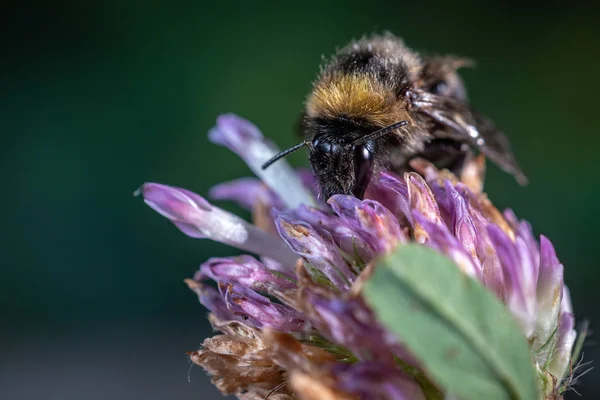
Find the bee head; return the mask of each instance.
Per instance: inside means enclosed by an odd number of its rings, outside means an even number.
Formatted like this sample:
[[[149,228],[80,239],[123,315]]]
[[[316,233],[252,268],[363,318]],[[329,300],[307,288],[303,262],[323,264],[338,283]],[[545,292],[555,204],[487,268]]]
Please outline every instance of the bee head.
[[[342,136],[326,135],[315,136],[309,147],[309,160],[319,185],[321,198],[326,199],[335,194],[353,194],[358,197],[362,197],[363,193],[355,191],[356,186],[356,170],[358,161],[355,156],[355,149],[351,142],[349,142]]]
[[[362,198],[371,178],[375,162],[377,139],[382,137],[407,124],[407,121],[402,121],[366,134],[358,130],[342,132],[325,129],[317,129],[312,140],[307,140],[295,146],[276,155],[263,165],[263,170],[281,158],[305,146],[309,149],[309,160],[319,184],[321,198],[326,199],[335,194],[342,194],[353,195],[358,198]]]

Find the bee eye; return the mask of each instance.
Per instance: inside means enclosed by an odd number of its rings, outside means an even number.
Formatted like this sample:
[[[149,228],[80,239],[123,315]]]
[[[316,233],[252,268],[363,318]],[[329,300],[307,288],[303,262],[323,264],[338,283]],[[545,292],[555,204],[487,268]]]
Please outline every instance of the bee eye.
[[[361,162],[367,161],[371,161],[373,157],[373,156],[372,152],[367,148],[367,146],[362,145],[364,146],[358,146],[355,150],[355,155],[357,159]]]
[[[444,94],[446,94],[448,87],[447,83],[443,80],[439,80],[432,85],[431,90],[430,88],[431,93],[439,95]]]
[[[323,141],[316,139],[318,140],[313,141],[313,145],[315,150],[319,152],[326,153],[330,153],[335,150],[335,145],[328,141]]]
[[[374,163],[374,155],[372,151],[372,145],[368,144],[355,147],[355,185],[353,189],[353,194],[358,198],[362,198],[372,176]]]

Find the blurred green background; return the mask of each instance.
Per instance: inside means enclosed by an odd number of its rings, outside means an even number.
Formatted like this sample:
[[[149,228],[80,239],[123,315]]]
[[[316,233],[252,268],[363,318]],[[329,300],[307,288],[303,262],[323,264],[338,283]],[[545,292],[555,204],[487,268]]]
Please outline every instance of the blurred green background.
[[[599,224],[597,158],[600,139],[597,117],[600,28],[598,10],[582,4],[506,2],[494,5],[471,1],[343,1],[329,2],[311,1],[263,4],[246,2],[204,4],[198,1],[4,2],[0,6],[0,129],[2,137],[0,164],[3,185],[0,296],[0,399],[218,399],[200,367],[191,367],[184,352],[196,348],[210,332],[203,309],[183,283],[208,256],[234,254],[234,249],[186,237],[131,194],[142,183],[149,180],[185,187],[204,195],[216,183],[250,174],[243,163],[227,150],[208,143],[205,135],[219,113],[234,112],[250,119],[283,147],[296,143],[291,128],[322,58],[352,38],[374,31],[391,30],[417,50],[472,56],[478,68],[462,71],[473,103],[506,131],[531,184],[525,189],[494,167],[490,167],[487,191],[499,207],[510,207],[533,224],[535,232],[551,237],[563,262],[578,320],[591,319],[592,329],[600,324],[600,301],[597,233]],[[593,370],[576,389],[587,399],[597,398],[600,382]],[[600,359],[600,351],[592,345],[584,347],[586,360]],[[290,158],[295,165],[307,164],[302,151]]]

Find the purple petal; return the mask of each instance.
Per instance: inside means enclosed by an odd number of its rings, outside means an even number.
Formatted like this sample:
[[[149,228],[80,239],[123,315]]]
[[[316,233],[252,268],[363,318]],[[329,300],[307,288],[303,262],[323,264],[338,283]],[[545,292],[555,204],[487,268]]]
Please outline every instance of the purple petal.
[[[409,201],[411,209],[416,210],[424,217],[428,220],[437,224],[443,224],[439,208],[431,190],[421,176],[415,173],[411,173],[407,175],[407,180]],[[415,240],[420,243],[424,243],[427,238],[427,235],[418,224],[415,224],[414,231]]]
[[[457,239],[451,234],[446,225],[439,225],[427,219],[415,210],[413,219],[427,232],[428,240],[424,243],[428,246],[450,257],[455,263],[461,271],[470,276],[477,278],[481,277],[481,272],[469,254],[465,250]]]
[[[334,244],[331,235],[326,232],[318,232],[308,224],[302,221],[294,219],[293,216],[286,213],[280,213],[276,218],[276,226],[281,236],[295,253],[302,257],[321,273],[337,288],[348,290],[355,277]]]
[[[226,200],[233,201],[242,207],[251,211],[257,203],[262,203],[270,206],[283,207],[282,203],[266,185],[256,178],[242,178],[236,180],[219,184],[210,189],[209,195],[212,199],[219,200]]]
[[[453,204],[452,199],[450,195],[447,190],[447,185],[449,182],[445,181],[441,183],[437,181],[428,182],[429,188],[437,204],[438,209],[441,220],[450,227],[453,225]]]
[[[504,273],[504,279],[506,284],[505,293],[505,297],[507,305],[519,323],[526,336],[529,337],[533,334],[534,329],[535,305],[535,282],[531,281],[532,271],[535,267],[529,264],[530,259],[527,255],[526,245],[522,239],[518,237],[514,243],[497,225],[488,225],[488,231],[491,240],[495,246],[498,257],[502,265]]]
[[[522,238],[527,246],[527,248],[531,258],[531,263],[536,266],[536,267],[540,265],[540,248],[538,242],[533,234],[532,228],[530,224],[526,221],[520,221],[517,226],[516,232],[518,237]],[[539,267],[534,272],[534,280],[537,281],[539,272]]]
[[[494,250],[483,260],[481,267],[481,278],[484,285],[497,295],[500,300],[504,302],[506,301],[504,284],[505,280],[501,264]]]
[[[234,315],[228,308],[224,300],[216,288],[191,280],[185,280],[188,285],[197,295],[201,304],[221,320],[226,321],[234,320],[239,321],[243,320],[238,316]]]
[[[237,284],[258,291],[270,292],[273,290],[287,290],[296,288],[295,277],[284,273],[271,270],[251,256],[245,255],[240,256],[223,258],[212,258],[203,263],[200,268],[194,279],[198,281],[208,278],[212,279],[218,282]]]
[[[467,252],[478,265],[479,261],[477,254],[478,233],[476,229],[468,207],[468,203],[450,183],[448,180],[445,183],[449,206],[451,207],[452,228],[456,237]]]
[[[540,259],[539,274],[537,282],[537,293],[536,295],[538,304],[536,329],[539,340],[538,344],[542,345],[553,332],[558,322],[558,317],[561,310],[561,305],[563,294],[563,267],[556,255],[553,245],[545,236],[540,236]],[[567,312],[572,312],[568,309]]]
[[[378,177],[373,179],[366,192],[365,198],[371,199],[377,201],[393,213],[399,221],[405,221],[412,225],[412,216],[408,200],[408,189],[405,181],[391,173],[385,172],[381,172]]]
[[[334,243],[343,252],[347,255],[356,258],[355,262],[362,264],[369,262],[374,256],[375,251],[356,231],[356,227],[352,227],[344,222],[338,217],[311,207],[302,206],[293,211],[293,215],[296,219],[301,220],[309,224],[320,234],[324,234],[323,231],[328,232],[331,236]]]
[[[354,225],[358,227],[358,219],[356,215],[356,209],[361,206],[361,201],[355,197],[346,195],[333,195],[328,201],[328,203],[334,211],[339,217],[344,219]]]
[[[504,282],[503,271],[494,246],[489,237],[487,230],[488,220],[479,208],[481,204],[470,189],[459,182],[456,187],[459,192],[465,201],[467,210],[476,233],[475,249],[477,254],[478,264],[482,274],[483,284],[497,294],[500,299],[504,301]]]
[[[188,215],[193,215],[203,211],[210,211],[211,205],[202,197],[188,190],[155,183],[145,183],[142,187],[136,194],[142,193],[145,203],[163,216],[173,221],[184,221],[188,219]],[[201,238],[205,238],[200,233],[196,233]]]
[[[408,241],[408,239],[402,231],[396,217],[387,209],[378,202],[371,200],[364,200],[356,211],[359,222],[360,229],[371,235],[375,239],[376,247],[376,251],[381,254],[391,252],[399,243]]]
[[[560,317],[558,328],[556,333],[557,339],[552,358],[547,370],[550,373],[559,380],[564,377],[568,370],[571,360],[571,351],[577,335],[574,329],[574,316],[570,313],[563,313]]]
[[[516,215],[512,209],[507,209],[502,213],[508,224],[512,229],[516,231],[518,229],[519,221],[518,217]]]
[[[528,338],[534,331],[537,311],[536,298],[536,289],[539,264],[534,263],[534,257],[531,253],[525,241],[522,237],[517,237],[516,242],[517,252],[519,256],[519,271],[520,290],[523,291],[525,300],[525,312],[528,318],[528,329],[524,330]]]
[[[389,252],[395,248],[398,243],[407,241],[408,239],[402,231],[396,217],[387,209],[378,202],[371,200],[365,200],[361,201],[351,196],[341,195],[333,195],[328,202],[344,223],[354,228],[357,233],[365,242],[369,244],[374,251],[381,254]]]
[[[407,180],[408,194],[410,202],[411,208],[416,209],[425,217],[434,222],[441,222],[439,213],[439,209],[435,198],[430,188],[421,176],[415,173],[409,173]]]
[[[394,365],[393,355],[386,341],[385,331],[378,324],[372,312],[360,298],[354,299],[344,299],[337,297],[325,297],[320,293],[309,288],[304,288],[302,294],[305,300],[310,306],[309,318],[316,328],[331,341],[349,349],[354,355],[363,360],[374,359]]]
[[[302,184],[298,176],[285,160],[278,161],[266,169],[262,169],[262,165],[280,151],[270,142],[266,140],[256,126],[246,120],[232,114],[218,116],[216,125],[209,133],[209,139],[214,143],[227,147],[243,159],[254,173],[269,187],[277,194],[288,207],[295,208],[301,204],[314,205],[314,198]]]
[[[184,189],[153,183],[145,183],[141,191],[147,204],[156,211],[170,220],[186,235],[196,238],[207,238],[258,254],[269,257],[281,263],[292,271],[297,258],[279,238],[263,231],[232,214],[210,204],[200,196]]]
[[[304,330],[305,321],[302,313],[286,305],[273,303],[270,299],[257,293],[252,290],[239,285],[227,284],[219,283],[219,290],[225,301],[229,310],[235,315],[239,316],[245,321],[259,328],[266,327],[281,331],[292,332],[300,332]]]
[[[401,179],[396,175],[390,172],[384,171],[379,175],[380,181],[379,179],[380,184],[385,186],[389,190],[394,192],[406,199],[409,197],[409,193],[407,184],[405,180]]]
[[[562,298],[560,308],[561,313],[573,313],[573,308],[572,306],[570,293],[568,287],[565,285],[563,285]]]
[[[208,135],[212,142],[228,148],[237,153],[244,151],[244,147],[249,141],[256,140],[264,140],[263,136],[259,129],[253,124],[251,122],[233,114],[222,114],[217,119],[217,126],[210,131]]]
[[[383,363],[378,360],[363,362],[351,365],[349,364],[338,364],[334,370],[333,373],[339,389],[353,394],[362,399],[416,400],[425,400],[425,396],[418,383],[396,367],[390,367],[390,365]]]

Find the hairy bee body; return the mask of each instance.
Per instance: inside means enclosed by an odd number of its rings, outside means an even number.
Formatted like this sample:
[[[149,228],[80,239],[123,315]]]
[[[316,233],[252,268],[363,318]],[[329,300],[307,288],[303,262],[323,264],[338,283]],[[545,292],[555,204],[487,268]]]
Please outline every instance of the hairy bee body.
[[[308,139],[303,143],[309,148],[309,160],[318,181],[322,198],[328,198],[334,194],[351,194],[362,197],[374,171],[385,168],[401,172],[407,170],[410,158],[423,157],[441,167],[459,171],[465,159],[472,154],[473,147],[479,150],[522,183],[526,181],[512,154],[506,137],[488,120],[470,107],[463,83],[456,70],[472,63],[468,60],[451,56],[422,57],[404,45],[402,40],[390,34],[359,39],[342,48],[322,69],[307,99],[302,122],[302,134]]]

